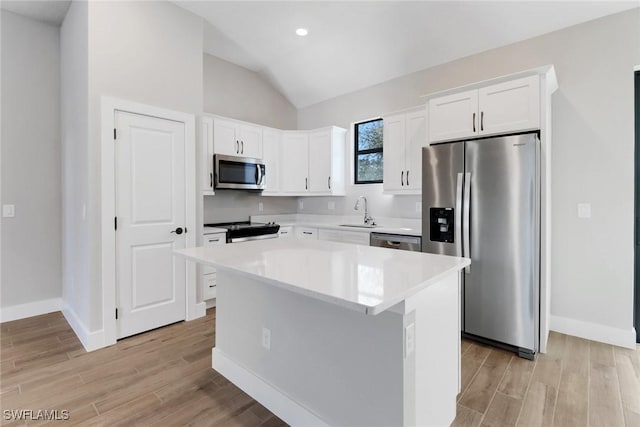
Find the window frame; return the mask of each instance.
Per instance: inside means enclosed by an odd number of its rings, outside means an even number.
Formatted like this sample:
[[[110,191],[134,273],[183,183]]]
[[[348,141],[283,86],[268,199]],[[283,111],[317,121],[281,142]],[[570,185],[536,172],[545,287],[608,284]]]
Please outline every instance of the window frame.
[[[369,149],[363,150],[359,150],[359,125],[361,125],[374,122],[381,121],[383,126],[383,117],[378,117],[376,118],[370,119],[354,123],[354,146],[353,144],[354,150],[353,160],[354,170],[354,185],[373,184],[379,184],[383,183],[383,177],[379,180],[366,180],[362,181],[358,179],[358,161],[359,155],[377,153],[381,153],[383,162],[384,160],[384,154],[383,145],[379,148]]]

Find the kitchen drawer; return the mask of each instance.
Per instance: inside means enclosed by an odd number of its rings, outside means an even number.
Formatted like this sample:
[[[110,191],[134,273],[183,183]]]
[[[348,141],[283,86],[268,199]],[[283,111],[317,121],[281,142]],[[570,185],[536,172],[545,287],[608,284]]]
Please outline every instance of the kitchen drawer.
[[[318,233],[318,239],[323,240],[340,242],[351,243],[368,246],[369,244],[369,232],[344,231],[342,230],[333,230],[321,229]]]
[[[318,239],[318,229],[316,228],[304,227],[296,227],[295,233],[297,238],[306,239]]]
[[[212,299],[216,297],[216,273],[203,274],[203,300],[207,300]]]
[[[287,226],[283,227],[281,226],[279,230],[279,238],[288,238],[293,237],[293,227],[291,226]]]
[[[213,233],[211,234],[204,234],[203,237],[203,242],[204,246],[209,246],[221,244],[226,244],[226,233]]]

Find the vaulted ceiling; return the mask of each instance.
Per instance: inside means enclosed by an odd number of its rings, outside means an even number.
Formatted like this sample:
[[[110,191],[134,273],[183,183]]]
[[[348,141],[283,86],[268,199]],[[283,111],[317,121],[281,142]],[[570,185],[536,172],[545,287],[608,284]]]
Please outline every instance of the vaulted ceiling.
[[[640,5],[638,1],[617,2],[609,1],[504,1],[500,2],[482,1],[338,1],[256,2],[234,1],[179,1],[175,3],[206,19],[204,47],[206,52],[260,73],[299,108],[395,78],[409,73],[611,14]],[[309,34],[305,37],[296,36],[295,30],[300,27],[308,28]]]

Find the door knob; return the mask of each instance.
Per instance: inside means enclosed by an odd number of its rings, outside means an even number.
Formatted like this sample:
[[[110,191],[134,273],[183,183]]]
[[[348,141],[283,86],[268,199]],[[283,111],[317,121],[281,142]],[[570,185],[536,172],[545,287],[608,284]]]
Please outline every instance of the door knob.
[[[171,231],[171,233],[175,233],[175,234],[179,235],[183,233],[183,228],[179,227],[178,226],[175,230]]]

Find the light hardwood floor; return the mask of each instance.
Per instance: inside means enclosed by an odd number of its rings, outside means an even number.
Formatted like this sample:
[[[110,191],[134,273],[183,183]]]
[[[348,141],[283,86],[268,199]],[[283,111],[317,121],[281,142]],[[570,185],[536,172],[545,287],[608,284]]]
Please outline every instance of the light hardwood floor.
[[[215,309],[209,311],[205,318],[173,325],[119,341],[116,345],[90,353],[85,352],[60,312],[2,324],[0,331],[0,408],[5,409],[65,409],[70,411],[70,421],[57,423],[65,425],[114,426],[150,425],[241,426],[280,426],[285,424],[263,407],[211,369],[211,350],[215,335]],[[463,341],[463,391],[459,396],[457,417],[453,426],[625,426],[640,426],[640,351],[627,350],[553,333],[550,339],[549,353],[532,362],[520,359],[507,352],[467,341]],[[1,425],[26,425],[18,422],[7,422],[2,416]]]

